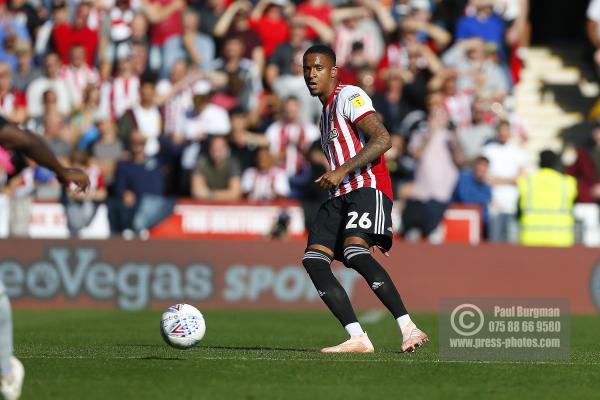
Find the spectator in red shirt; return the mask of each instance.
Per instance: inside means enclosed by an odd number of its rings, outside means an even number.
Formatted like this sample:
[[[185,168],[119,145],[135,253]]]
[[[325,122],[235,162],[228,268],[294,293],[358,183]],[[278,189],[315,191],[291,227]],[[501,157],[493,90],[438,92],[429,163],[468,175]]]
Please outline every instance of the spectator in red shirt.
[[[291,27],[291,33],[289,41],[287,41],[277,46],[271,57],[267,60],[267,67],[265,73],[265,81],[270,88],[280,75],[286,75],[291,73],[292,66],[295,61],[293,56],[296,51],[303,51],[307,49],[310,43],[306,39],[304,25],[296,22],[292,22]]]
[[[288,40],[290,32],[287,20],[284,15],[284,8],[287,4],[287,0],[260,0],[253,10],[250,16],[250,26],[257,31],[262,41],[264,49],[265,57],[269,57],[275,50],[278,45]]]
[[[143,11],[152,26],[151,33],[151,44],[157,46],[162,46],[166,40],[173,36],[182,34],[181,13],[185,6],[184,0],[142,0],[141,3]]]
[[[181,36],[183,32],[181,23],[182,19],[182,11],[186,5],[185,1],[181,0],[142,0],[141,3],[143,12],[152,26],[150,38],[151,45],[150,66],[153,70],[158,71],[162,63],[162,47],[168,39],[174,36]]]
[[[326,25],[331,26],[331,15],[333,8],[326,0],[306,0],[297,6],[297,13],[304,16],[316,18]],[[310,40],[314,40],[319,38],[319,35],[317,31],[308,24],[306,27],[306,38]]]
[[[352,50],[348,59],[348,62],[338,68],[338,79],[342,84],[351,85],[359,85],[359,72],[363,69],[368,68],[368,59],[362,42],[354,42],[352,46]]]
[[[52,34],[52,42],[63,64],[69,64],[69,53],[72,46],[79,45],[84,47],[86,51],[86,63],[92,67],[98,48],[98,32],[91,29],[86,24],[90,9],[89,4],[82,2],[77,7],[74,18],[72,23],[64,22],[59,23],[54,26]]]

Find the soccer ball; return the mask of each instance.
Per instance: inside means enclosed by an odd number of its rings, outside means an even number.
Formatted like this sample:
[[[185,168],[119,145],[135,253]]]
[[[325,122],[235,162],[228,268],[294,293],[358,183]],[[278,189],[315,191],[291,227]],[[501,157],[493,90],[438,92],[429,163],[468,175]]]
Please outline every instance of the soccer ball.
[[[205,334],[206,327],[204,318],[201,312],[196,308],[188,304],[175,304],[166,309],[162,315],[160,321],[160,328],[161,336],[168,345],[180,349],[187,349],[192,347],[202,340]]]

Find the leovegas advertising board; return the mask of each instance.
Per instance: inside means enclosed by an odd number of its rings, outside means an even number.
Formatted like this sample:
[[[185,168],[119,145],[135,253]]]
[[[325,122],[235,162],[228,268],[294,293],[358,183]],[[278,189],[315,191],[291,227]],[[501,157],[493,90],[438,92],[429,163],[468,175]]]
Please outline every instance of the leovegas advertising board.
[[[0,274],[15,308],[118,308],[132,310],[147,308],[161,308],[175,302],[188,302],[203,309],[220,308],[249,309],[324,309],[301,263],[305,243],[299,240],[281,241],[248,240],[126,241],[114,239],[104,241],[38,240],[0,240]],[[600,274],[597,270],[599,255],[597,250],[582,248],[560,249],[528,248],[505,245],[441,245],[396,243],[389,258],[380,257],[402,294],[409,310],[437,312],[441,297],[567,298],[574,313],[596,313],[600,297]],[[358,310],[382,307],[369,288],[355,272],[335,263],[334,270]]]

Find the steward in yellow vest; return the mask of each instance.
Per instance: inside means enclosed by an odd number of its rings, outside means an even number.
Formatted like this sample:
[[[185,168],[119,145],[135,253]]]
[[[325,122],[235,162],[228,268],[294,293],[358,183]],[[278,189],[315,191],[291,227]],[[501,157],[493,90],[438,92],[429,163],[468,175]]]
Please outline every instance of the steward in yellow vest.
[[[572,246],[574,242],[574,220],[572,211],[577,192],[576,180],[572,177],[559,172],[555,169],[558,163],[558,157],[553,151],[545,150],[540,153],[540,169],[531,175],[519,178],[517,182],[520,196],[519,202],[520,222],[520,244],[530,246]]]

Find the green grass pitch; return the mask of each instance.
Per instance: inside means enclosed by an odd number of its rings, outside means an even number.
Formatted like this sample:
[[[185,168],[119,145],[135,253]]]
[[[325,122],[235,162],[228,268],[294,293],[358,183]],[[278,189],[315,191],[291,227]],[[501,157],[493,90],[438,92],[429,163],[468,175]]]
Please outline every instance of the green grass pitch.
[[[399,354],[400,337],[392,317],[386,316],[364,325],[376,348],[375,354],[357,355],[325,355],[318,352],[320,347],[344,341],[345,333],[327,312],[206,311],[207,334],[198,347],[186,351],[171,349],[163,343],[158,331],[160,311],[127,312],[117,311],[15,311],[15,351],[24,363],[27,375],[22,399],[50,399],[162,399],[413,399],[500,398],[587,399],[600,397],[600,317],[582,316],[572,318],[572,348],[570,360],[544,363],[510,362],[449,362],[439,360],[437,348],[437,317],[433,315],[412,315],[414,319],[433,339],[415,354]]]

